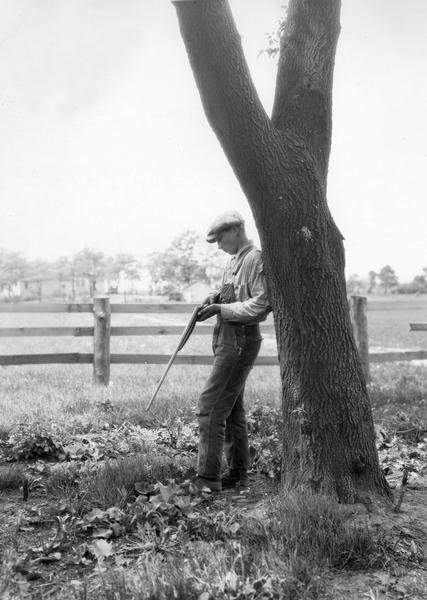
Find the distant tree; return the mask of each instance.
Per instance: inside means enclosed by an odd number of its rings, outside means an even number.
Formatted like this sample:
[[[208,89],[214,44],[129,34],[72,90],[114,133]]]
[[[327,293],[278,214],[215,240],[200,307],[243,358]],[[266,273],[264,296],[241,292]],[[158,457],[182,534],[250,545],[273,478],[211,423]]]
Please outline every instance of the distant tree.
[[[376,272],[371,270],[368,275],[369,279],[369,283],[367,291],[367,294],[372,294],[377,284],[376,283],[377,274]]]
[[[198,252],[198,247],[202,240],[198,233],[192,230],[186,230],[175,237],[170,245],[165,251],[152,253],[148,257],[148,265],[152,279],[156,283],[163,281],[168,282],[174,286],[181,288],[195,281],[207,281],[206,265],[201,264]]]
[[[74,301],[76,296],[75,290],[76,268],[75,264],[75,260],[73,257],[61,256],[53,263],[53,269],[57,278],[60,282],[71,282],[71,296]]]
[[[120,277],[124,277],[128,280],[133,281],[140,279],[141,275],[140,274],[141,264],[134,255],[127,253],[120,253],[112,257],[110,257],[107,262],[106,270],[106,274],[110,284],[110,289],[113,290],[117,288]]]
[[[205,281],[211,286],[212,290],[220,285],[227,257],[223,252],[219,251],[215,244],[209,244],[203,241],[198,250],[198,258],[200,265],[205,269]]]
[[[131,280],[136,280],[140,279],[140,274],[141,264],[135,256],[131,254],[127,253],[119,253],[113,257],[109,265],[109,272],[117,277],[123,274],[127,278]]]
[[[24,273],[24,278],[30,280],[36,281],[53,277],[55,273],[54,265],[50,262],[39,259],[35,259],[30,261],[26,262]]]
[[[427,293],[427,272],[426,275],[419,275],[415,276],[413,280],[410,285],[411,285],[415,293]]]
[[[423,276],[415,276],[412,282],[399,284],[397,291],[400,294],[420,294],[427,293],[427,283]]]
[[[365,282],[356,274],[352,274],[346,282],[347,292],[348,294],[352,294],[357,295],[365,294],[367,290],[367,286]]]
[[[53,263],[53,268],[57,277],[59,281],[65,281],[70,280],[74,276],[74,272],[75,268],[73,258],[65,256],[61,256]]]
[[[12,296],[13,287],[25,276],[27,263],[24,257],[18,252],[10,252],[0,248],[0,289],[3,289],[7,290],[9,296]]]
[[[107,258],[103,252],[97,249],[85,248],[74,256],[73,261],[75,276],[88,277],[90,281],[90,294],[93,295],[96,291],[96,285],[98,280],[106,277],[107,262]]]
[[[395,272],[390,265],[387,265],[382,268],[378,274],[378,277],[382,291],[386,294],[391,293],[389,292],[397,291],[398,285],[398,279]]]

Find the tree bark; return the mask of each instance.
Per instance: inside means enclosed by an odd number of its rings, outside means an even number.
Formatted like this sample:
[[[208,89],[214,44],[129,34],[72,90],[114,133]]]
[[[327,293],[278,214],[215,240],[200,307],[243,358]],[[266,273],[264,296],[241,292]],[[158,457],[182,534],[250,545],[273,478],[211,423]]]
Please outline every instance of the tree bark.
[[[291,0],[281,44],[275,101],[271,120],[265,113],[252,82],[232,15],[227,0],[180,0],[175,2],[181,31],[208,120],[216,134],[250,204],[260,236],[276,329],[282,383],[284,480],[292,484],[309,485],[315,490],[331,494],[343,502],[355,502],[369,494],[391,496],[390,491],[378,461],[372,415],[364,377],[352,331],[345,285],[343,239],[329,212],[326,196],[326,184],[331,138],[332,79],[335,53],[339,30],[340,0]]]

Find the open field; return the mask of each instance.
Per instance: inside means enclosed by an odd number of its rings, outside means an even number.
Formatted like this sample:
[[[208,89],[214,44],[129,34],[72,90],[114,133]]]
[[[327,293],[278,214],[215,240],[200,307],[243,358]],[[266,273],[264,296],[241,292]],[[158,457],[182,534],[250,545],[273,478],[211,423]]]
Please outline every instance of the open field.
[[[164,367],[155,365],[112,365],[112,384],[108,390],[95,390],[91,384],[91,365],[42,365],[34,366],[5,367],[0,369],[0,397],[3,407],[0,419],[2,427],[7,428],[14,422],[32,413],[36,418],[45,418],[46,414],[63,421],[63,415],[87,414],[88,406],[107,400],[121,406],[124,415],[138,420],[155,387]],[[368,304],[368,326],[370,347],[427,349],[427,332],[409,332],[409,322],[427,320],[427,298],[390,297],[385,299],[374,297]],[[194,405],[210,367],[192,367],[175,365],[170,372],[152,412],[163,418],[177,410],[189,411]],[[52,337],[30,338],[0,338],[0,353],[77,352],[92,352],[92,338],[78,338]],[[259,399],[273,406],[280,405],[280,389],[279,368],[274,367],[255,367],[248,380],[246,397],[249,405]],[[0,314],[0,327],[27,326],[56,326],[60,325],[91,326],[92,314]],[[111,339],[111,352],[172,353],[178,336],[115,337]],[[115,325],[186,324],[187,314],[156,314],[114,314],[111,322]],[[197,336],[197,328],[183,350],[183,354],[211,354],[210,335]],[[378,373],[380,381],[388,373],[387,379],[397,384],[394,374],[398,366],[391,364],[371,367],[374,378],[372,394],[374,406],[376,400],[375,383]],[[276,355],[276,345],[273,335],[265,335],[261,355]]]
[[[368,329],[370,346],[377,347],[423,349],[427,349],[427,332],[409,332],[409,322],[427,322],[427,297],[423,296],[416,297],[394,296],[388,298],[372,296],[368,298]]]

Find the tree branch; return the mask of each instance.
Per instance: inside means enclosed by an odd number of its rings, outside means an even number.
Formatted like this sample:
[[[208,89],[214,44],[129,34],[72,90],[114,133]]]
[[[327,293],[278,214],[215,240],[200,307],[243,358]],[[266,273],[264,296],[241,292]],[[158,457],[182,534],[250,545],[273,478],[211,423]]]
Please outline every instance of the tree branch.
[[[227,0],[172,0],[177,12],[180,28],[207,118],[235,170],[239,168],[250,168],[255,166],[256,158],[254,154],[268,132],[274,134],[270,121],[262,105],[252,81],[244,55],[239,35]]]
[[[325,189],[331,142],[332,118],[332,81],[336,47],[340,30],[340,14],[341,0],[290,0],[287,19],[282,32],[275,100],[272,115],[272,122],[275,128],[284,131],[293,131],[305,142],[316,164],[319,175]]]

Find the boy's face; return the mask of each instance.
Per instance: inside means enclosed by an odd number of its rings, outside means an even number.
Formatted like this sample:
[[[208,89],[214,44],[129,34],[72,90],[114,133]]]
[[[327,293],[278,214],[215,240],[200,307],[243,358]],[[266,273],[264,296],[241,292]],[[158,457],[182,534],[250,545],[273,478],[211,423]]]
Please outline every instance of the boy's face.
[[[231,255],[233,255],[237,253],[239,247],[240,237],[240,227],[232,227],[221,232],[217,236],[217,242],[218,248]]]

